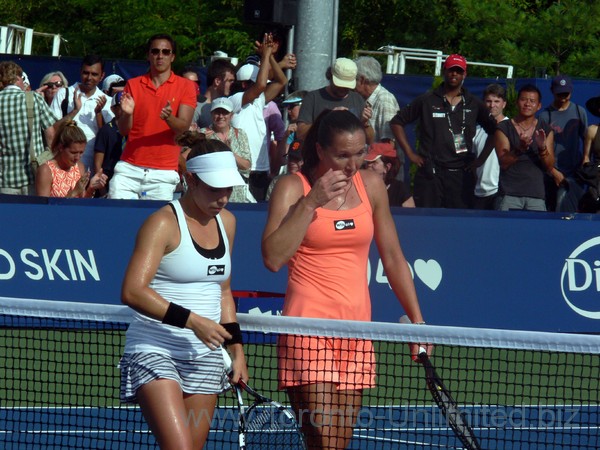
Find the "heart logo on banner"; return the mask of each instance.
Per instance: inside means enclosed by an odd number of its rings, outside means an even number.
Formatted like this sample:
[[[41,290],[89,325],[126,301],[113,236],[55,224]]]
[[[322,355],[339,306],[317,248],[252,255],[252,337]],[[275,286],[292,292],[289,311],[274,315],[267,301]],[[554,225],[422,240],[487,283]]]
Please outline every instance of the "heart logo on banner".
[[[417,259],[414,264],[414,268],[417,275],[421,281],[431,289],[435,291],[441,282],[442,278],[442,269],[439,263],[434,260],[430,260],[426,261],[421,259]]]

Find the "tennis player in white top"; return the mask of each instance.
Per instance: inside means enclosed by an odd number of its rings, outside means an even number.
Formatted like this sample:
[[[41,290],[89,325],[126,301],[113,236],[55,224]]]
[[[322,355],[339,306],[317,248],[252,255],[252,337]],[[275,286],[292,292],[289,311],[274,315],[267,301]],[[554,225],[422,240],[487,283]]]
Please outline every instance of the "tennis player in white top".
[[[235,216],[225,209],[233,186],[245,183],[239,174],[233,154],[227,146],[218,140],[206,140],[200,133],[187,159],[186,178],[188,189],[181,199],[163,207],[148,218],[139,231],[133,253],[126,272],[122,288],[122,301],[135,310],[134,318],[127,332],[125,350],[121,363],[121,397],[123,401],[139,403],[145,418],[161,449],[198,449],[203,447],[208,433],[218,394],[228,387],[220,346],[225,345],[233,358],[233,382],[249,378],[230,284],[231,262],[230,254],[236,227]]]

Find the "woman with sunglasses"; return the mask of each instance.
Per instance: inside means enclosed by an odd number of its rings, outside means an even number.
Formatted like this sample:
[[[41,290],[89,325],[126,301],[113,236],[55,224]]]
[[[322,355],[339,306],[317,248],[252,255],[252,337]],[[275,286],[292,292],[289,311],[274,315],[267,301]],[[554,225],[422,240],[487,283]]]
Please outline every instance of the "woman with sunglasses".
[[[288,125],[286,131],[285,148],[281,150],[281,154],[287,154],[290,146],[296,139],[297,126],[297,122],[303,98],[306,94],[306,91],[296,91],[288,95],[282,103],[282,106],[287,109],[287,117]]]
[[[219,140],[227,145],[233,152],[235,156],[237,166],[244,180],[248,180],[250,174],[251,162],[251,152],[247,134],[242,129],[236,128],[231,125],[233,105],[230,99],[225,97],[221,97],[214,100],[211,105],[212,124],[208,128],[203,128],[199,131],[206,134],[207,138]],[[247,184],[243,186],[235,186],[229,201],[235,203],[255,203],[256,201],[250,192]]]
[[[59,71],[51,72],[46,74],[42,79],[39,87],[36,91],[42,94],[47,104],[51,105],[54,98],[57,92],[62,88],[68,86],[67,80],[64,74]]]
[[[390,206],[403,207],[415,207],[414,199],[404,183],[396,178],[400,170],[402,165],[397,155],[396,150],[392,142],[377,142],[371,144],[364,159],[364,168],[371,170],[381,176],[386,187]]]

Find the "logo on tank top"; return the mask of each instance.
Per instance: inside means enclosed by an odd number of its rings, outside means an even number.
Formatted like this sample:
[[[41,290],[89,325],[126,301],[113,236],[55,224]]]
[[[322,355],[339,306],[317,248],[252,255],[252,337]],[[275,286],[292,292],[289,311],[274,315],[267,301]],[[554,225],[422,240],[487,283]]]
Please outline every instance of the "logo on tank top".
[[[209,265],[207,271],[207,275],[212,276],[219,275],[223,275],[225,272],[225,265]]]
[[[338,231],[350,229],[356,229],[354,219],[344,219],[342,220],[335,220],[334,223],[334,227],[336,231]]]

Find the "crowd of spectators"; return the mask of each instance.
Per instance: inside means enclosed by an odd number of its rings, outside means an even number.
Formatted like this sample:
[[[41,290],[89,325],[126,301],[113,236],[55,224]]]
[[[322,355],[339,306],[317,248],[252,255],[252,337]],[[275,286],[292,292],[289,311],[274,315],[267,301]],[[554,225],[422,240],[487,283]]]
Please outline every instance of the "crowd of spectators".
[[[414,207],[577,212],[596,212],[599,208],[598,158],[600,145],[596,125],[588,125],[586,109],[570,101],[574,86],[569,76],[559,75],[551,83],[552,104],[542,111],[542,94],[536,86],[524,86],[518,93],[515,118],[503,115],[508,102],[503,85],[489,85],[480,99],[464,88],[468,62],[462,55],[450,55],[443,64],[443,84],[413,99],[408,105],[399,105],[394,95],[383,87],[381,64],[373,57],[338,58],[324,71],[329,84],[313,91],[297,91],[287,94],[288,76],[297,65],[295,54],[285,52],[279,35],[267,33],[255,43],[256,53],[235,67],[228,59],[214,59],[207,69],[207,89],[201,93],[199,73],[191,66],[176,74],[172,67],[178,52],[175,41],[168,35],[153,35],[145,45],[149,69],[145,75],[127,80],[119,74],[105,74],[102,57],[87,54],[81,61],[80,79],[70,85],[62,71],[53,71],[42,76],[40,85],[34,92],[23,69],[12,61],[0,63],[0,193],[51,196],[79,194],[107,198],[168,200],[179,196],[185,188],[182,175],[185,165],[185,133],[201,133],[225,143],[234,151],[238,168],[247,185],[235,189],[231,202],[266,202],[275,180],[302,164],[302,142],[316,117],[325,109],[347,109],[361,121],[368,139],[363,168],[374,170],[384,178],[392,206]],[[84,149],[64,158],[65,147],[56,147],[55,133],[67,121],[85,135]],[[58,161],[78,179],[70,189],[50,189]],[[600,116],[600,100],[592,97],[585,106],[592,115]],[[410,142],[405,126],[418,122],[416,142]],[[414,165],[411,178],[404,180],[404,164]]]

